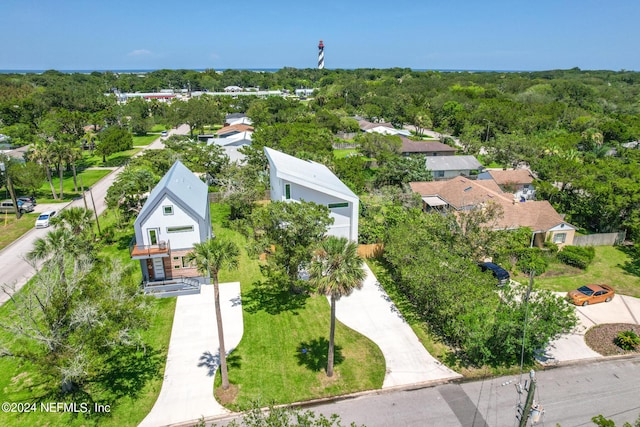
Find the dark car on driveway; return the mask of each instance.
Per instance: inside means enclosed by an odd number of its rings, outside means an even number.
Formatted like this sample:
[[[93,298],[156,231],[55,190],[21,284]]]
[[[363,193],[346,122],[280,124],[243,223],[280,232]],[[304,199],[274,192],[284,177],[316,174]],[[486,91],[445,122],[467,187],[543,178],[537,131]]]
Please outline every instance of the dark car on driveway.
[[[503,286],[509,283],[510,279],[510,275],[508,271],[496,264],[491,262],[483,262],[478,264],[482,271],[487,271],[487,270],[491,271],[493,275],[498,281],[498,286]]]

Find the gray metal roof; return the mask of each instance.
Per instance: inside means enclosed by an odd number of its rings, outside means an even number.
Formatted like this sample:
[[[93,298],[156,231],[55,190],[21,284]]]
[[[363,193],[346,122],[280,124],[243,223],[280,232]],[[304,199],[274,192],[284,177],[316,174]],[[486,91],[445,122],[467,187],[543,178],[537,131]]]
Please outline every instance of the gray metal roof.
[[[484,168],[475,157],[470,155],[463,155],[461,156],[432,156],[426,158],[426,168],[433,171],[462,170],[476,170]]]
[[[331,194],[349,199],[357,199],[356,195],[335,175],[325,166],[319,163],[307,160],[300,159],[270,148],[265,147],[264,150],[271,166],[275,171],[278,178],[285,179],[315,190]]]
[[[148,198],[140,212],[136,221],[141,220],[146,217],[149,212],[155,208],[159,199],[168,194],[185,209],[191,211],[202,219],[207,219],[208,203],[208,186],[196,176],[185,166],[180,161],[176,161],[151,192]]]

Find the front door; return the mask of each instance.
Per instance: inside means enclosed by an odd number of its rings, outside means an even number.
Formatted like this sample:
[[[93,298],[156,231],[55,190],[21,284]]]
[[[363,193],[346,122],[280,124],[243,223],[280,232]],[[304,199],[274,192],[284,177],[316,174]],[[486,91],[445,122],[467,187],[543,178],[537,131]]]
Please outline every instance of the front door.
[[[159,280],[163,280],[165,279],[165,275],[163,262],[163,258],[152,258],[153,262],[154,280],[158,281]]]
[[[158,239],[159,229],[155,228],[148,229],[149,244],[152,245],[157,245],[158,243]]]

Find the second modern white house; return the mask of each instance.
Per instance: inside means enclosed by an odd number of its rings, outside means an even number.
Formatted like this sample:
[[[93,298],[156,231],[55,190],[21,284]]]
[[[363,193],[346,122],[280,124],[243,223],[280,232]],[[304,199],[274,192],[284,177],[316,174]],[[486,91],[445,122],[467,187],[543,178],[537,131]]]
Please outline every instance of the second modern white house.
[[[270,174],[271,200],[293,202],[305,201],[327,206],[330,211],[330,217],[334,219],[334,223],[329,228],[326,234],[346,238],[357,243],[358,234],[359,199],[346,185],[325,166],[316,162],[300,159],[265,146],[264,151],[269,162]]]

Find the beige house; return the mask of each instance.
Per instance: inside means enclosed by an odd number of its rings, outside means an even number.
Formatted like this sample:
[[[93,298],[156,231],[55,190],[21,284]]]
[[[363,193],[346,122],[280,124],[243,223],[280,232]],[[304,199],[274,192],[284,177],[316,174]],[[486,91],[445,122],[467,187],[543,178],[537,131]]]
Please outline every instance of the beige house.
[[[504,214],[491,225],[496,230],[506,230],[527,227],[532,230],[532,245],[540,247],[547,241],[555,243],[560,247],[573,244],[576,227],[565,221],[563,216],[558,213],[548,201],[529,201],[521,202],[514,194],[503,191],[494,180],[473,180],[463,177],[458,177],[447,181],[411,182],[410,186],[413,191],[421,195],[424,211],[452,211],[457,212],[474,209],[489,203],[495,203],[501,207]]]

